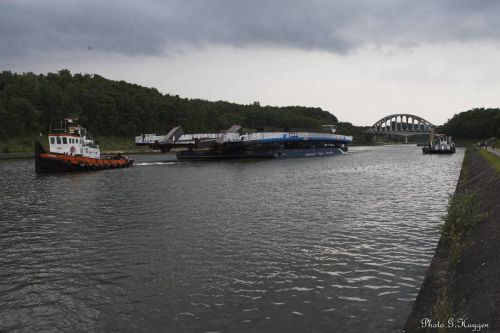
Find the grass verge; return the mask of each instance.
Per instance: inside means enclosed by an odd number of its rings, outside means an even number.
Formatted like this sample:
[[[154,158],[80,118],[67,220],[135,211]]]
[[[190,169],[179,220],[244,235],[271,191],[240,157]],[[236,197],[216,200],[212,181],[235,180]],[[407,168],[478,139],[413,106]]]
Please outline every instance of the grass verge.
[[[101,151],[127,150],[134,150],[138,149],[134,142],[134,138],[123,137],[109,136],[99,136],[95,138],[99,143]]]
[[[34,141],[40,141],[44,146],[48,146],[48,141],[47,136],[41,136],[38,134],[33,134],[31,135],[27,135],[19,137],[0,138],[0,153],[25,153],[34,152]]]
[[[438,321],[444,323],[445,327],[439,327],[437,332],[448,332],[449,330],[446,326],[447,321],[454,316],[448,290],[448,280],[451,270],[459,261],[463,244],[463,236],[471,230],[474,225],[484,219],[486,214],[481,213],[479,199],[472,193],[465,192],[463,193],[458,193],[450,197],[450,204],[448,208],[447,214],[444,218],[444,223],[442,227],[442,237],[449,242],[450,251],[449,264],[447,271],[442,279],[441,286],[438,291],[437,299],[433,305],[431,315],[434,321]],[[469,180],[470,166],[470,156],[471,148],[469,147],[465,154],[460,177],[460,181],[466,186]]]
[[[439,327],[437,331],[440,332],[448,332],[447,323],[449,319],[453,317],[453,315],[448,295],[447,283],[445,278],[442,286],[439,290],[438,296],[437,297],[436,302],[432,308],[431,316],[433,321],[443,323],[445,327]]]
[[[479,149],[479,153],[499,174],[500,172],[500,157],[489,151],[484,149]]]
[[[485,214],[480,212],[480,202],[474,194],[470,193],[465,193],[461,194],[457,194],[450,199],[451,201],[442,230],[443,237],[450,242],[451,256],[450,260],[452,265],[456,264],[460,256],[460,251],[462,246],[461,241],[463,235],[470,231],[473,226],[485,218]]]

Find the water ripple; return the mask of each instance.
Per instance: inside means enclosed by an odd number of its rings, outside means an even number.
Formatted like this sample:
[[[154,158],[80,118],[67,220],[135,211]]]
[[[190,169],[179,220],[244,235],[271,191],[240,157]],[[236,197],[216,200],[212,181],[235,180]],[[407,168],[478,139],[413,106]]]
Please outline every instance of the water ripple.
[[[208,163],[176,163],[168,157],[138,156],[136,168],[97,172],[36,176],[33,172],[33,162],[28,160],[0,161],[0,249],[0,332],[131,331],[279,331],[356,332],[401,330],[436,246],[448,196],[454,190],[463,156],[463,150],[452,156],[423,156],[417,147],[403,146],[353,148],[349,154],[332,158]]]

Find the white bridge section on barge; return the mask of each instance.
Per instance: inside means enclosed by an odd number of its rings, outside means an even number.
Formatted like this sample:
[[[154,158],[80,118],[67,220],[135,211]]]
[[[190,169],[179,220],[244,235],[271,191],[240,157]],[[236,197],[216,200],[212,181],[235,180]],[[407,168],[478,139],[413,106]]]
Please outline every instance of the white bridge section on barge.
[[[327,133],[303,132],[259,132],[257,133],[253,133],[240,135],[239,133],[209,133],[187,134],[183,134],[175,140],[169,140],[166,135],[164,136],[158,136],[155,134],[147,134],[135,137],[135,144],[146,144],[163,143],[182,144],[193,143],[197,140],[212,140],[220,143],[231,142],[258,142],[267,143],[287,141],[322,141],[344,143],[351,143],[354,137]]]
[[[352,142],[353,137],[327,133],[303,132],[261,132],[255,133],[241,135],[241,136],[234,133],[224,134],[224,142],[238,141],[251,142],[271,142],[294,141],[326,141],[342,143],[348,143]]]
[[[151,144],[158,143],[177,142],[181,142],[185,143],[190,141],[199,140],[207,140],[211,139],[215,140],[218,139],[224,135],[223,133],[198,133],[194,134],[183,134],[175,140],[170,140],[167,135],[159,136],[155,134],[146,134],[135,137],[135,144]]]

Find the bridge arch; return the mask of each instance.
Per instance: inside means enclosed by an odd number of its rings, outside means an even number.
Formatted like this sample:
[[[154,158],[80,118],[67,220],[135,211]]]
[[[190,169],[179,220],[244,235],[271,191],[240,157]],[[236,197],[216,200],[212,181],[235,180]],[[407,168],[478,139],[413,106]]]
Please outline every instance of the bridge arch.
[[[413,135],[426,134],[431,132],[432,128],[436,127],[435,125],[421,117],[415,115],[409,114],[392,114],[382,118],[375,123],[371,127],[368,131],[372,133],[388,134],[410,136],[408,135]]]
[[[423,118],[412,114],[392,114],[384,117],[379,120],[368,129],[367,132],[375,134],[374,139],[376,141],[376,134],[387,135],[395,135],[404,136],[406,144],[408,141],[408,136],[429,134],[431,137],[436,126]]]

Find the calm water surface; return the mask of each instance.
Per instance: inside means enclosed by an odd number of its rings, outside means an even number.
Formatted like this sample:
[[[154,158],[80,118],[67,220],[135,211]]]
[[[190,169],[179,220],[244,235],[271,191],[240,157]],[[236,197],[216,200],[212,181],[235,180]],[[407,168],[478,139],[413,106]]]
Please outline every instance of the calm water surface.
[[[352,147],[350,154],[326,158],[202,163],[177,162],[167,155],[137,155],[135,168],[68,174],[35,176],[33,160],[0,161],[0,332],[139,332],[306,332],[400,332],[415,299],[439,237],[439,228],[448,203],[448,195],[454,191],[463,157],[462,149],[452,156],[424,156],[417,146]]]

